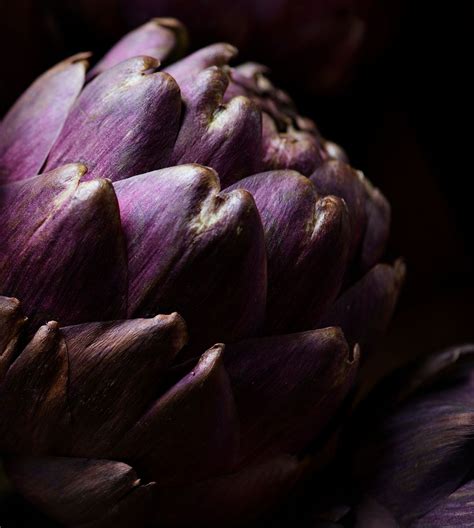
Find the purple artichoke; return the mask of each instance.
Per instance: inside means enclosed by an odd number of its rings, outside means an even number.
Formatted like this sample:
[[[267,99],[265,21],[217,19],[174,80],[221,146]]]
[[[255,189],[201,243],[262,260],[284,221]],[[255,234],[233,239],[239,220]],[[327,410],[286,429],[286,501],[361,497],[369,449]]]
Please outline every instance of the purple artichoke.
[[[271,84],[259,64],[228,65],[237,50],[226,44],[215,44],[171,63],[182,49],[183,28],[173,19],[154,20],[128,35],[88,72],[88,54],[73,56],[48,71],[25,92],[4,118],[0,129],[0,294],[0,448],[10,480],[26,498],[64,525],[80,527],[161,525],[165,526],[238,524],[269,510],[307,473],[314,448],[333,423],[357,378],[360,347],[364,360],[391,317],[403,276],[403,264],[380,264],[388,234],[390,210],[387,201],[362,175],[345,164],[343,150],[323,139],[312,122],[299,116],[290,98]]]
[[[384,382],[367,405],[370,410],[370,422],[376,425],[360,441],[354,457],[359,489],[367,495],[357,510],[361,526],[374,526],[426,528],[467,528],[474,525],[474,473],[473,454],[474,412],[472,401],[474,382],[474,345],[464,345],[451,348],[423,359],[401,370]],[[378,419],[374,420],[374,409],[378,409]]]

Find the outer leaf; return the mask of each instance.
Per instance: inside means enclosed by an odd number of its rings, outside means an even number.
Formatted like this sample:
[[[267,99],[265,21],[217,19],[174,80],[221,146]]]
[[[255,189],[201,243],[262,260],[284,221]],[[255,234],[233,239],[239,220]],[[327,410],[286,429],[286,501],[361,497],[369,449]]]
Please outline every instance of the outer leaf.
[[[126,35],[113,46],[109,51],[96,65],[91,72],[91,76],[94,76],[117,65],[125,60],[138,56],[148,56],[156,59],[161,62],[171,58],[181,51],[186,40],[186,31],[183,25],[175,19],[169,18],[155,18]]]
[[[152,319],[137,319],[104,323],[91,323],[62,329],[68,352],[69,362],[69,377],[68,392],[72,423],[69,438],[59,438],[61,453],[77,456],[88,456],[105,457],[128,430],[145,411],[156,396],[161,377],[185,343],[187,338],[184,322],[177,314],[159,315]]]
[[[360,441],[355,459],[356,473],[367,492],[398,518],[403,525],[412,523],[432,510],[443,509],[443,505],[468,476],[473,467],[471,462],[473,454],[474,412],[472,393],[474,374],[472,345],[452,349],[424,360],[410,369],[404,369],[402,380],[406,384],[385,395],[383,390],[373,394],[378,406],[383,408],[383,402],[398,403],[397,407],[386,406],[384,413],[375,420],[376,428]],[[463,500],[459,494],[455,501]],[[394,385],[387,381],[388,388]]]
[[[317,327],[325,327],[329,325],[340,326],[350,343],[359,343],[363,351],[369,348],[380,336],[386,328],[393,314],[405,273],[405,265],[399,260],[392,266],[385,264],[378,264],[356,283],[342,293],[332,306],[327,310],[318,323]]]
[[[340,329],[328,328],[321,330],[249,340],[227,347],[225,361],[232,385],[241,422],[242,459],[246,459],[288,452],[297,453],[319,434],[339,407],[353,383],[358,364],[358,349],[352,356]]]
[[[7,461],[7,472],[15,485],[29,501],[63,524],[86,528],[106,528],[112,526],[123,528],[144,523],[150,516],[153,484],[142,484],[132,467],[123,463],[107,460],[79,459],[51,457],[13,457]]]
[[[298,130],[290,125],[282,132],[278,131],[275,122],[265,113],[263,113],[263,161],[262,170],[287,169],[297,170],[308,177],[323,161],[320,143],[315,135],[307,132]]]
[[[0,263],[0,279],[4,294],[21,298],[25,311],[31,318],[33,327],[37,324],[53,319],[68,324],[92,320],[105,320],[124,316],[126,311],[127,268],[125,250],[117,202],[112,185],[105,180],[78,183],[85,170],[81,165],[70,165],[44,175],[5,186],[0,188],[0,202],[9,206],[0,208],[0,246],[2,250],[2,259]]]
[[[38,78],[20,98],[7,114],[0,125],[0,183],[4,182],[20,180],[34,176],[39,173],[71,110],[84,84],[88,54],[79,54],[58,64]]]
[[[224,187],[254,172],[258,166],[261,155],[261,116],[256,105],[248,98],[239,96],[224,104],[223,97],[228,84],[228,75],[222,68],[212,67],[202,71],[193,78],[192,89],[187,88],[187,83],[183,88],[183,98],[185,106],[184,119],[172,154],[172,164],[188,163],[192,162],[209,166],[216,170]]]
[[[305,177],[293,171],[273,171],[252,176],[235,184],[231,189],[242,188],[251,192],[256,202],[265,231],[265,239],[268,262],[268,295],[266,319],[266,333],[271,334],[312,328],[329,304],[333,302],[341,286],[347,263],[350,232],[348,213],[343,202],[335,196],[319,199],[311,182]]]
[[[4,453],[22,453],[39,454],[49,452],[55,444],[57,436],[63,435],[65,427],[69,424],[70,418],[67,403],[68,361],[65,344],[58,331],[58,323],[51,322],[41,327],[30,342],[8,370],[3,381],[0,385],[0,451]]]
[[[322,195],[334,195],[344,199],[349,211],[351,222],[352,239],[350,253],[350,257],[354,256],[365,232],[367,221],[366,203],[367,197],[364,186],[361,179],[361,173],[353,169],[344,162],[337,160],[329,160],[324,163],[312,174],[310,179],[314,184],[318,193]]]
[[[468,528],[474,525],[474,481],[470,480],[455,491],[434,509],[412,524],[413,528]]]
[[[191,343],[210,346],[219,341],[233,341],[254,334],[263,322],[266,294],[266,263],[263,231],[257,209],[250,194],[242,190],[219,194],[219,183],[214,171],[201,167],[188,165],[175,167],[139,176],[115,184],[128,249],[130,282],[129,313],[131,317],[175,310],[182,314],[188,325]]]
[[[153,73],[158,65],[157,61],[149,57],[135,57],[117,65],[101,74],[88,84],[73,107],[61,133],[51,151],[46,168],[50,170],[64,164],[79,161],[85,164],[89,170],[85,179],[106,178],[115,181],[158,168],[169,165],[171,151],[178,131],[181,107],[179,88],[171,77],[164,73]]]
[[[18,341],[21,329],[26,320],[21,311],[19,302],[16,298],[0,297],[0,384],[13,358],[16,345]]]
[[[227,65],[232,58],[237,54],[237,50],[233,45],[222,43],[217,43],[201,49],[187,56],[167,67],[166,71],[177,81],[185,98],[191,97],[194,90],[194,84],[197,76],[204,70],[212,66],[220,67]]]
[[[202,355],[195,368],[158,399],[113,449],[112,455],[117,458],[132,461],[134,465],[159,484],[173,484],[194,482],[229,471],[235,462],[239,443],[239,426],[233,397],[227,374],[222,364],[222,345],[217,345]]]

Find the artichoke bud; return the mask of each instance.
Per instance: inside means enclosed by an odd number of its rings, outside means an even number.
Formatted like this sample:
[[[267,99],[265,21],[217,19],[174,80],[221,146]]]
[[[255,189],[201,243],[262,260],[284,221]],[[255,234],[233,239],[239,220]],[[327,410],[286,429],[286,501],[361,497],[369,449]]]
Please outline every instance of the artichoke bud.
[[[404,274],[404,265],[380,263],[388,238],[390,209],[383,195],[349,165],[343,151],[323,138],[312,121],[299,115],[291,98],[268,81],[266,68],[254,63],[232,66],[237,49],[221,42],[184,56],[185,30],[173,19],[156,19],[128,34],[88,72],[89,54],[74,56],[44,73],[19,99],[0,123],[0,453],[6,456],[5,468],[15,488],[49,516],[68,526],[166,526],[243,524],[274,508],[307,473],[318,440],[339,428],[353,387],[358,381],[359,349],[364,361],[391,318]]]

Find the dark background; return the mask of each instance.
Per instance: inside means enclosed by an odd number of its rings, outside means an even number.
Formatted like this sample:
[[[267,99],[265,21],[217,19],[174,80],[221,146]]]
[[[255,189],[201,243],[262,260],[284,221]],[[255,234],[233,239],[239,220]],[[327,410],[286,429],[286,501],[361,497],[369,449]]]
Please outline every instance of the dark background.
[[[392,204],[393,222],[389,258],[404,255],[408,268],[408,276],[393,323],[381,347],[389,354],[372,368],[385,370],[412,357],[450,345],[474,339],[474,244],[472,184],[473,114],[474,83],[472,79],[474,8],[470,1],[449,3],[395,2],[379,3],[380,24],[376,15],[369,21],[376,32],[387,31],[386,35],[377,34],[377,44],[369,42],[350,82],[326,95],[308,92],[295,75],[278,80],[293,96],[302,112],[315,119],[324,135],[344,146],[354,166],[362,170],[385,194]],[[42,70],[66,54],[80,50],[82,43],[74,40],[77,35],[100,50],[105,48],[108,36],[91,34],[76,20],[67,19],[67,37],[47,11],[24,0],[17,0],[14,4],[1,0],[0,37],[2,41],[2,73],[0,87],[0,110],[2,114],[18,93]],[[2,504],[0,510],[2,528],[25,525],[3,522],[7,506]],[[312,66],[302,61],[298,66],[302,71]],[[390,6],[388,23],[384,5]],[[254,50],[253,58],[258,60],[258,50]]]

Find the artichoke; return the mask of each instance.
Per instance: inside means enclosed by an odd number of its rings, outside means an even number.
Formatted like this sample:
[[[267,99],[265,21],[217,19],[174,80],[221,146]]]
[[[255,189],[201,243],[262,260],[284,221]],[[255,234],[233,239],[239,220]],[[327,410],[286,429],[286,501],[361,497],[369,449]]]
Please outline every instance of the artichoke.
[[[289,96],[269,83],[265,68],[255,63],[228,66],[237,50],[228,44],[215,44],[175,61],[183,47],[183,27],[173,19],[156,19],[127,35],[88,72],[88,54],[79,54],[58,64],[34,82],[5,116],[0,127],[0,294],[0,450],[10,482],[31,502],[63,525],[80,527],[161,525],[166,526],[240,524],[272,509],[314,465],[313,455],[340,419],[342,407],[357,379],[360,348],[364,362],[391,317],[404,273],[403,263],[380,264],[388,236],[390,211],[384,196],[346,162],[343,150],[322,138],[311,120],[299,116]]]
[[[474,413],[472,398],[474,379],[474,345],[464,345],[450,348],[422,359],[402,369],[383,382],[366,405],[370,412],[370,422],[375,426],[359,440],[359,446],[354,455],[354,465],[358,489],[363,490],[365,497],[357,509],[361,526],[400,526],[418,528],[449,528],[470,527],[474,525],[473,497],[474,493],[473,453]]]

